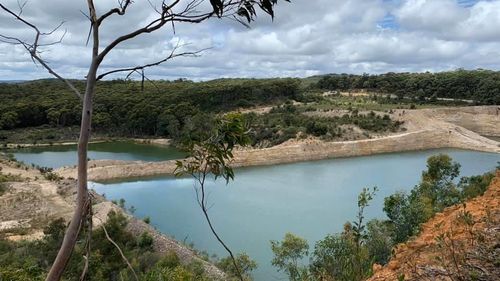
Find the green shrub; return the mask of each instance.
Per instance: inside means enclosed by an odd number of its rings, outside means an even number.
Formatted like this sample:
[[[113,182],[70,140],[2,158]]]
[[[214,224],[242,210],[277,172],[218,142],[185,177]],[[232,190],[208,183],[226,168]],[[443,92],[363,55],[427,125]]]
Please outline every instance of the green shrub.
[[[378,220],[374,219],[367,223],[367,230],[365,244],[372,262],[383,265],[387,264],[391,256],[392,250],[394,243],[391,237],[394,230],[387,221]]]
[[[257,268],[257,263],[253,260],[245,253],[241,253],[235,257],[236,263],[241,274],[246,280],[251,280],[251,272]],[[217,264],[217,268],[218,267],[225,272],[232,278],[236,278],[239,276],[232,259],[229,257],[221,259]]]
[[[494,177],[494,173],[486,173],[488,174],[477,176],[465,177],[461,179],[458,185],[458,189],[459,189],[461,194],[462,200],[467,200],[484,194],[491,182]]]
[[[284,241],[271,241],[271,249],[274,255],[274,257],[271,263],[280,271],[285,272],[292,281],[299,280],[303,280],[308,274],[308,270],[306,266],[299,265],[299,262],[308,255],[309,246],[306,240],[287,232],[283,240]]]
[[[4,183],[0,182],[0,196],[4,194],[7,190],[7,185]]]
[[[147,232],[143,232],[139,238],[138,241],[138,246],[143,250],[152,250],[153,248],[153,244],[154,240],[152,236],[148,233]]]

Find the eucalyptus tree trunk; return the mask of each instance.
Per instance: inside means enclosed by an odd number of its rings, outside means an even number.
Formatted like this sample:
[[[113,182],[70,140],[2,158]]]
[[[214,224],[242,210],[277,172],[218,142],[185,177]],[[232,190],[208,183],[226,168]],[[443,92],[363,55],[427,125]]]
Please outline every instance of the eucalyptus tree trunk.
[[[59,281],[70,258],[78,237],[82,225],[88,209],[89,199],[87,180],[87,173],[88,159],[87,155],[88,149],[88,143],[90,138],[91,130],[92,102],[95,91],[96,79],[96,70],[97,66],[93,63],[88,73],[85,93],[84,95],[80,135],[78,143],[78,170],[77,193],[75,212],[68,227],[58,254],[48,275],[46,281]]]
[[[70,223],[67,229],[61,246],[54,262],[45,281],[58,281],[60,280],[76,244],[80,230],[88,213],[90,201],[89,198],[87,173],[88,159],[87,155],[88,151],[88,145],[91,134],[91,121],[93,106],[93,97],[95,93],[97,71],[99,64],[99,60],[97,56],[97,52],[94,52],[92,62],[87,76],[85,92],[83,98],[82,115],[79,139],[77,153],[78,157],[77,182],[77,194],[75,210]],[[96,46],[99,41],[94,41]]]

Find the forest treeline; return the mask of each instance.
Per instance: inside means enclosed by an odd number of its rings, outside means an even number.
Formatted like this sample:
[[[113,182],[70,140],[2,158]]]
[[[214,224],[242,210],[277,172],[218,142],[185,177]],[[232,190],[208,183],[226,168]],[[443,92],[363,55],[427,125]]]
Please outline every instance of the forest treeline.
[[[177,143],[200,140],[211,128],[214,119],[220,113],[259,106],[270,106],[275,107],[271,112],[260,114],[244,114],[254,132],[252,144],[261,147],[277,145],[289,139],[304,136],[320,137],[326,140],[342,139],[350,135],[345,126],[356,126],[362,129],[367,138],[372,134],[399,130],[401,124],[379,114],[358,114],[357,108],[352,107],[349,114],[333,118],[303,114],[307,107],[293,106],[294,102],[308,103],[307,110],[319,110],[314,106],[326,100],[319,94],[326,90],[348,91],[353,90],[365,90],[370,92],[389,93],[395,98],[378,99],[378,103],[400,103],[406,105],[432,103],[441,98],[446,98],[474,100],[474,104],[500,104],[500,73],[486,70],[469,71],[460,70],[451,72],[433,73],[390,73],[379,75],[354,75],[342,74],[300,79],[221,79],[204,82],[193,82],[185,79],[147,82],[143,87],[140,82],[122,80],[102,81],[98,83],[94,104],[92,127],[95,133],[119,137],[153,136],[173,139]],[[72,139],[77,131],[76,127],[80,124],[81,108],[80,100],[67,89],[60,81],[50,79],[18,83],[0,83],[0,142],[5,142],[13,129],[42,128],[46,131],[25,138],[35,142],[43,142]],[[66,138],[57,137],[64,134],[59,128],[72,128]],[[77,87],[83,90],[84,81],[74,81]],[[16,135],[17,141],[26,141]]]
[[[204,139],[211,129],[218,114],[238,109],[260,106],[275,106],[271,112],[263,114],[248,113],[243,116],[252,130],[252,145],[261,147],[276,145],[298,136],[316,136],[330,141],[346,132],[342,125],[353,124],[372,133],[398,130],[401,123],[390,119],[388,115],[382,116],[373,113],[361,114],[355,111],[340,117],[331,118],[302,115],[304,110],[292,105],[292,101],[307,101],[312,98],[306,95],[301,79],[224,79],[197,83],[184,80],[172,81],[158,81],[142,89],[139,82],[118,80],[101,82],[98,86],[95,98],[92,126],[95,132],[113,136],[153,136],[169,138],[180,144]],[[0,131],[0,141],[7,138],[4,133],[8,130],[37,127],[60,128],[76,126],[80,123],[81,107],[79,99],[69,93],[60,82],[53,80],[40,80],[18,84],[0,84],[0,98],[4,101],[0,105]],[[58,133],[52,132],[39,137],[33,137],[34,141],[50,141],[55,139]],[[83,87],[83,83],[77,83],[78,87]]]
[[[93,128],[98,131],[105,130],[109,133],[115,132],[132,135],[154,135],[163,136],[174,135],[186,125],[196,130],[204,130],[210,114],[253,106],[275,104],[296,98],[299,93],[300,80],[294,79],[271,79],[261,80],[225,79],[196,83],[187,80],[167,81],[157,81],[142,90],[139,83],[121,80],[103,81],[98,84],[94,105]],[[30,82],[13,84],[0,84],[0,128],[5,130],[45,125],[65,127],[80,124],[81,106],[79,99],[67,91],[66,86],[55,80],[39,80]],[[75,80],[78,88],[83,88],[85,83]]]
[[[500,104],[500,72],[487,70],[478,70],[470,71],[461,69],[456,71],[433,73],[428,72],[424,73],[389,73],[378,75],[369,75],[333,74],[323,76],[314,86],[321,89],[345,91],[354,90],[365,90],[383,93],[393,94],[401,98],[405,97],[409,97],[422,100],[439,98],[462,99],[472,100],[478,104]]]

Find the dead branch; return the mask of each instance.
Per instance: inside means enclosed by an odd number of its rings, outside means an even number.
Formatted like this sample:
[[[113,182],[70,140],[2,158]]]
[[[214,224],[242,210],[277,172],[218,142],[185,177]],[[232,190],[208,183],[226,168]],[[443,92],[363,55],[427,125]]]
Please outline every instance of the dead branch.
[[[29,43],[18,38],[1,35],[0,36],[5,39],[10,40],[1,42],[9,43],[9,41],[16,45],[21,45],[27,50],[31,57],[34,62],[36,61],[42,65],[49,73],[66,84],[75,94],[79,99],[82,99],[82,96],[80,92],[71,82],[55,72],[39,55],[38,47],[43,46],[47,46],[56,44],[61,42],[66,32],[62,36],[59,41],[47,44],[40,44],[40,38],[43,36],[47,36],[52,34],[60,28],[65,22],[62,22],[52,30],[44,33],[40,31],[38,27],[31,23],[21,17],[22,11],[27,2],[23,4],[19,4],[20,9],[20,13],[18,15],[4,5],[0,3],[0,8],[2,9],[19,21],[30,28],[35,32],[35,35],[32,43]]]
[[[120,8],[114,8],[110,10],[98,18],[96,23],[99,25],[108,17],[114,14],[123,15],[125,14],[126,10],[131,3],[133,1],[129,0],[120,0],[119,3]]]
[[[207,202],[207,197],[205,187],[206,178],[209,172],[209,168],[206,161],[202,161],[203,168],[198,171],[198,175],[192,173],[191,175],[197,180],[199,191],[195,186],[197,200],[200,207],[201,207],[202,211],[212,233],[220,244],[221,244],[228,253],[230,257],[238,275],[237,277],[242,281],[244,281],[244,279],[238,264],[237,265],[236,259],[233,253],[230,249],[225,243],[219,235],[215,229],[211,221],[210,217],[208,213]],[[201,190],[201,196],[199,195]]]
[[[161,60],[151,63],[139,66],[117,69],[103,73],[97,76],[97,80],[100,80],[106,76],[112,74],[122,72],[130,72],[128,73],[130,74],[126,76],[128,77],[134,72],[155,66],[157,66],[170,60],[177,57],[184,57],[188,56],[191,57],[195,57],[199,56],[199,54],[211,48],[207,48],[193,52],[189,52],[175,53],[175,51],[179,48],[178,44],[167,57]]]
[[[154,86],[158,94],[161,94],[161,91],[157,84],[152,80],[147,77],[144,72],[144,69],[143,69],[139,72],[138,70],[134,70],[129,73],[125,78],[125,80],[128,80],[132,74],[136,73],[140,75],[141,77],[141,91],[144,92],[144,84],[145,80],[146,80]]]
[[[122,258],[132,272],[136,281],[139,281],[138,275],[136,273],[131,264],[127,258],[124,254],[122,250],[118,244],[110,237],[106,229],[105,224],[101,221],[103,230],[108,241],[113,244],[120,254]]]

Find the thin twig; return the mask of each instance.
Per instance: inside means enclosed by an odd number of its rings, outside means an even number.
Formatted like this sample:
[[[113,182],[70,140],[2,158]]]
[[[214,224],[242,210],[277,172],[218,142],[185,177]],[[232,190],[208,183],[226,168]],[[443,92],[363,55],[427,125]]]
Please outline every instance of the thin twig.
[[[206,48],[193,52],[187,52],[177,53],[176,55],[175,51],[179,48],[179,44],[178,46],[176,46],[168,56],[158,61],[139,66],[124,68],[112,70],[101,74],[97,76],[97,81],[102,80],[105,76],[116,73],[123,72],[130,72],[129,77],[131,73],[155,66],[157,66],[170,60],[177,57],[195,57],[199,56],[199,54],[205,51],[210,49],[211,48]]]
[[[127,258],[124,254],[120,247],[109,235],[107,231],[104,223],[101,224],[103,225],[101,225],[104,231],[106,237],[109,242],[112,243],[119,252],[122,258],[132,272],[136,281],[139,281],[138,275],[136,273],[131,264]],[[102,220],[101,221],[102,223]]]
[[[42,46],[46,46],[56,44],[61,42],[65,34],[65,32],[59,41],[47,44],[40,44],[40,37],[50,35],[61,27],[65,23],[62,22],[52,30],[50,32],[42,33],[37,26],[33,24],[21,17],[22,10],[26,4],[26,2],[23,4],[19,4],[21,12],[17,14],[12,11],[0,2],[0,8],[5,11],[16,19],[32,29],[35,33],[33,43],[30,44],[18,38],[5,36],[1,36],[3,39],[8,38],[16,45],[22,44],[27,51],[28,51],[30,55],[32,60],[38,62],[51,74],[57,78],[62,81],[75,93],[78,98],[82,98],[80,91],[68,80],[59,75],[39,56],[38,47]]]
[[[196,192],[197,196],[198,202],[200,206],[211,231],[220,244],[222,245],[229,254],[238,276],[237,276],[241,281],[245,281],[243,277],[234,255],[230,249],[221,238],[216,231],[214,227],[208,214],[207,203],[207,199],[205,189],[205,185],[206,177],[209,172],[208,166],[205,161],[201,161],[203,162],[203,169],[200,170],[201,177],[197,177],[199,185],[201,192],[201,199],[198,191]]]

